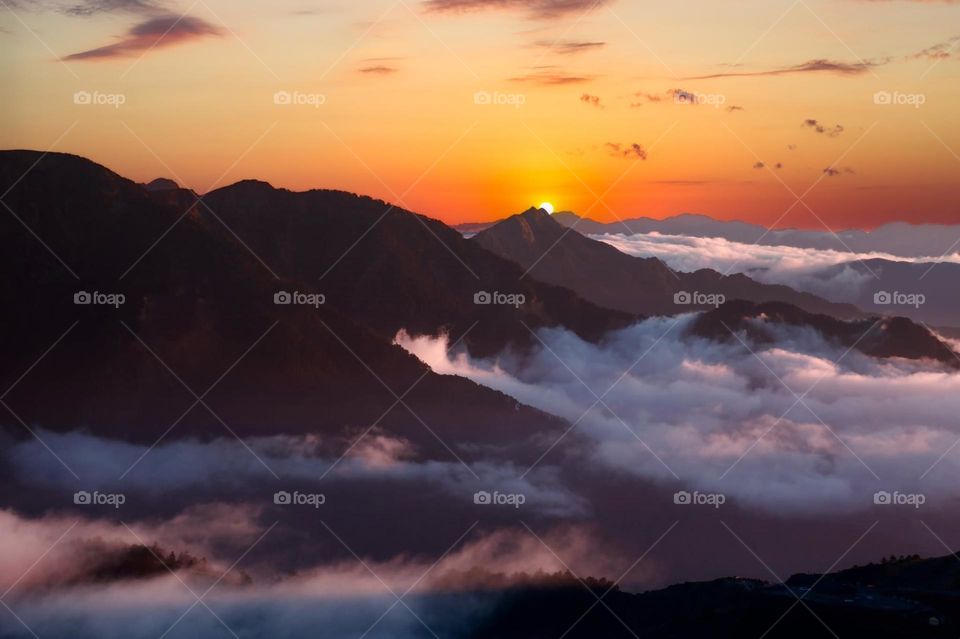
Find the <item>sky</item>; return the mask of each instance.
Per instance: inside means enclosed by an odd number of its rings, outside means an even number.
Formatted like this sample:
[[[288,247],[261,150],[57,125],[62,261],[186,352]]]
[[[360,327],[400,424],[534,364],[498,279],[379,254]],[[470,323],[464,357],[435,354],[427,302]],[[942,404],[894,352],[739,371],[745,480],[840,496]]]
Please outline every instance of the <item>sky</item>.
[[[50,150],[81,154],[137,182],[165,176],[201,193],[250,177],[293,190],[333,188],[369,195],[451,223],[497,219],[543,202],[602,221],[690,212],[775,226],[818,229],[871,228],[889,221],[960,223],[960,131],[955,114],[960,106],[960,2],[953,0],[693,0],[656,3],[621,0],[277,0],[0,0],[1,148]]]

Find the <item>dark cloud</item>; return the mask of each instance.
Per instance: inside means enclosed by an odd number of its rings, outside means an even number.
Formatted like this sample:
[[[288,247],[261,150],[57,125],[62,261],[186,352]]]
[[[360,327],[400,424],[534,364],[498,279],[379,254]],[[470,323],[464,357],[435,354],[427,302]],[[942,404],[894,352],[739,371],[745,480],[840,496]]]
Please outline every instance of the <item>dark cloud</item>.
[[[781,162],[777,162],[774,166],[775,169],[779,170],[783,168],[783,164]]]
[[[836,137],[843,133],[844,127],[839,124],[829,127],[821,123],[815,119],[806,119],[801,126],[805,128],[811,129],[820,134],[823,134],[829,137]]]
[[[635,158],[643,160],[647,159],[647,152],[640,144],[634,143],[629,144],[611,143],[606,143],[605,147],[611,156],[625,158]]]
[[[459,13],[483,10],[518,10],[525,11],[528,17],[535,19],[555,19],[570,14],[582,14],[605,5],[612,4],[612,0],[425,0],[424,5],[428,11],[447,12],[455,12]]]
[[[534,46],[563,55],[572,55],[598,49],[606,46],[606,42],[582,41],[537,41]]]
[[[220,28],[200,18],[185,16],[166,15],[149,19],[134,26],[115,43],[65,56],[65,60],[101,60],[132,56],[154,49],[171,46],[208,36],[219,36],[223,33]]]
[[[853,76],[862,74],[877,66],[881,66],[889,62],[888,58],[876,60],[852,62],[846,62],[823,59],[814,59],[798,64],[774,69],[754,71],[742,71],[711,74],[685,78],[691,80],[714,79],[728,77],[742,77],[775,76],[804,73],[826,73],[845,76]]]
[[[766,166],[764,162],[758,161],[753,166],[754,169],[762,169]]]
[[[597,108],[603,109],[605,107],[601,104],[601,100],[599,96],[592,95],[584,93],[580,96],[580,101],[590,105]]]

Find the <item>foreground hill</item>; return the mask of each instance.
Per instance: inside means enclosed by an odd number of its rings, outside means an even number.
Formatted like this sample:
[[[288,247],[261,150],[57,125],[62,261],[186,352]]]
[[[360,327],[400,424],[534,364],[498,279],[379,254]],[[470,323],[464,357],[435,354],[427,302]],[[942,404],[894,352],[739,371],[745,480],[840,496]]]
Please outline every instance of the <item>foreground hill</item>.
[[[519,268],[465,241],[441,225],[393,208],[367,236],[363,233],[386,206],[372,200],[335,192],[289,193],[258,183],[243,183],[213,193],[209,211],[182,188],[151,191],[83,158],[18,150],[0,153],[0,188],[12,213],[1,216],[4,314],[0,318],[0,378],[7,406],[0,423],[21,434],[24,424],[57,429],[86,428],[96,433],[150,443],[168,431],[171,436],[226,436],[226,425],[238,435],[323,432],[335,451],[372,424],[413,441],[424,454],[451,457],[443,441],[520,443],[526,435],[560,427],[560,421],[462,378],[435,375],[391,341],[397,329],[435,333],[446,328],[457,338],[477,323],[464,341],[481,353],[531,338],[519,318],[532,327],[560,324],[591,338],[631,320],[628,315],[591,306],[569,291],[519,278]],[[520,291],[527,300],[521,307],[472,304],[476,290]],[[326,294],[325,304],[276,305],[275,296],[279,291]],[[118,304],[75,304],[78,292],[125,296]],[[449,251],[459,251],[479,278],[475,279]],[[347,253],[323,281],[318,277]],[[416,382],[401,406],[395,400]]]

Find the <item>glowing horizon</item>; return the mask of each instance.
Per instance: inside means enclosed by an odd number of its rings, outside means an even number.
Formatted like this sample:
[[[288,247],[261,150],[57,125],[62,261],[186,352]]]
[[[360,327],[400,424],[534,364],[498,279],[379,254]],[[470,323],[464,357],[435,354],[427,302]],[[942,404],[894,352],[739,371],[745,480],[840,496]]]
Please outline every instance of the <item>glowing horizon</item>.
[[[138,182],[166,176],[201,193],[250,177],[289,189],[334,188],[380,198],[452,224],[496,219],[522,208],[518,202],[563,201],[563,209],[601,221],[692,213],[782,227],[819,229],[872,228],[890,221],[960,223],[960,136],[954,115],[959,105],[956,33],[949,30],[960,13],[955,3],[818,1],[789,10],[754,1],[731,22],[732,3],[695,0],[695,6],[650,8],[617,1],[555,3],[468,3],[473,12],[444,10],[448,2],[410,3],[408,9],[383,0],[354,7],[282,2],[274,5],[216,0],[193,7],[145,2],[118,2],[112,11],[94,2],[85,16],[72,15],[68,4],[27,1],[10,8],[0,20],[1,74],[12,99],[4,101],[1,147],[62,151],[80,154]]]

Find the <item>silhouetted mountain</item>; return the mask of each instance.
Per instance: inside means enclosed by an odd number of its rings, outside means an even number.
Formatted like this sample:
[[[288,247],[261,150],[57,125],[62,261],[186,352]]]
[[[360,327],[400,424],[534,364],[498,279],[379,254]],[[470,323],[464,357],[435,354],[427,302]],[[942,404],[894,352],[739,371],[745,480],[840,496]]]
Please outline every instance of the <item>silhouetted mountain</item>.
[[[493,255],[440,222],[389,205],[385,202],[338,191],[311,191],[299,193],[274,188],[264,182],[244,181],[208,194],[203,198],[210,208],[198,207],[198,216],[212,229],[231,241],[235,232],[273,271],[311,286],[325,294],[329,304],[390,340],[402,328],[413,334],[434,334],[443,327],[456,337],[470,330],[464,342],[473,355],[494,355],[510,344],[526,345],[533,339],[526,327],[564,326],[586,339],[595,340],[611,329],[624,326],[634,319],[632,315],[594,306],[568,290],[522,277],[522,268]],[[518,307],[476,303],[475,295],[481,292],[523,295],[525,302]]]
[[[647,637],[656,639],[768,637],[806,639],[810,637],[955,637],[960,621],[960,562],[952,555],[928,559],[914,557],[895,559],[825,575],[794,575],[783,584],[738,578],[680,584],[640,594],[630,594],[606,584],[569,577],[567,584],[557,579],[547,585],[513,587],[499,596],[494,610],[471,636],[480,639],[492,638],[605,637]]]
[[[503,258],[516,262],[538,280],[567,287],[586,299],[605,307],[646,315],[672,314],[713,307],[705,298],[699,304],[697,295],[722,294],[728,300],[740,299],[761,302],[776,300],[791,303],[811,312],[826,313],[839,317],[853,317],[861,315],[854,306],[830,302],[808,293],[799,292],[785,286],[761,284],[742,274],[725,276],[713,270],[702,269],[693,273],[678,273],[671,270],[660,259],[629,256],[606,244],[569,231],[544,211],[531,209],[521,214],[513,216],[479,233],[471,240]],[[678,301],[674,297],[684,292],[688,294]]]
[[[4,200],[16,214],[1,216],[4,279],[0,293],[10,304],[1,319],[0,385],[11,390],[3,399],[27,424],[55,429],[87,428],[96,433],[149,443],[161,436],[228,436],[227,427],[238,435],[322,432],[331,448],[341,449],[374,422],[390,433],[410,439],[424,456],[452,456],[423,423],[454,443],[498,441],[505,453],[528,436],[561,427],[561,422],[463,378],[437,375],[390,341],[397,328],[434,332],[447,326],[455,337],[479,320],[477,348],[495,349],[528,332],[515,320],[522,317],[531,327],[568,322],[583,334],[597,335],[628,320],[627,316],[596,308],[565,290],[525,281],[516,288],[528,295],[528,308],[473,306],[473,294],[481,286],[506,288],[520,276],[518,268],[464,241],[459,247],[481,277],[479,284],[411,214],[391,210],[365,244],[361,237],[382,205],[342,193],[292,194],[251,182],[220,190],[212,199],[220,216],[239,231],[235,237],[200,204],[185,208],[173,206],[167,196],[184,190],[155,193],[75,155],[0,152],[0,192],[14,186]],[[277,291],[328,294],[325,305],[274,304]],[[356,240],[361,242],[320,287],[310,265],[329,266]],[[125,295],[123,304],[74,303],[77,292],[96,293]],[[249,239],[276,270],[277,279],[244,246],[240,236]],[[18,434],[26,432],[19,420],[4,410],[0,422]],[[457,234],[430,220],[430,229],[448,239]],[[305,266],[294,270],[292,255],[312,255]],[[383,415],[421,377],[402,405]],[[272,239],[257,241],[255,228]],[[195,392],[216,415],[197,402]]]
[[[777,338],[769,329],[777,325],[813,328],[828,340],[846,348],[854,348],[873,357],[897,357],[935,360],[954,368],[960,368],[960,360],[953,351],[926,328],[904,317],[875,317],[845,322],[829,316],[809,313],[791,305],[777,302],[758,304],[738,300],[700,314],[689,329],[693,334],[715,340],[726,341],[735,339],[730,331],[744,331],[753,342],[764,344],[777,343]]]
[[[143,186],[149,191],[163,191],[179,189],[180,187],[175,181],[167,178],[157,178],[146,184]]]
[[[815,272],[814,276],[829,281],[836,278],[849,279],[847,273],[852,272],[857,274],[862,283],[858,288],[855,302],[857,306],[872,313],[903,315],[934,326],[957,326],[960,322],[960,299],[956,294],[957,283],[960,278],[960,264],[953,262],[905,262],[880,259],[846,262]]]

